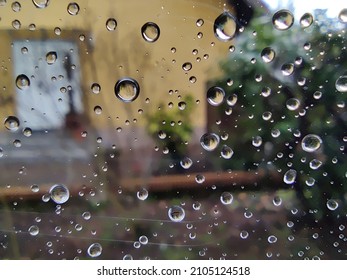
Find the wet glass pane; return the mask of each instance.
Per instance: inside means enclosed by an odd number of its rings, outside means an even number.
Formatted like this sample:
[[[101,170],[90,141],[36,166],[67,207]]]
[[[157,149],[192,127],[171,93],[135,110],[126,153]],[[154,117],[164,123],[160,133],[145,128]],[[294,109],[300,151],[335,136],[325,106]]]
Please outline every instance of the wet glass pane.
[[[347,125],[346,99],[347,85],[347,53],[346,48],[347,4],[341,0],[331,5],[326,0],[308,4],[304,1],[247,0],[141,1],[58,1],[50,0],[14,1],[0,0],[0,109],[0,259],[346,259],[347,163],[346,159]]]

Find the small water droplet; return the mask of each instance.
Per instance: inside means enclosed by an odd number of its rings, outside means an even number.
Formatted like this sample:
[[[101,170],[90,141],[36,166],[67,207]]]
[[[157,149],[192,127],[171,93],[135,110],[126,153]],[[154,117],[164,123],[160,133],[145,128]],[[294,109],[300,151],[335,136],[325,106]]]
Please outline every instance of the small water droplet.
[[[148,22],[144,24],[141,29],[142,37],[143,37],[145,41],[152,43],[158,40],[158,39],[160,35],[160,30],[159,26],[155,23],[151,22]]]
[[[180,110],[184,110],[186,107],[186,102],[182,101],[178,103],[178,107]]]
[[[137,197],[138,199],[143,201],[147,199],[149,194],[147,189],[146,188],[142,188],[138,191],[137,192]]]
[[[252,138],[252,145],[255,147],[260,147],[262,144],[262,137],[260,136],[256,136]]]
[[[322,161],[321,161],[317,159],[312,159],[309,164],[310,168],[314,170],[316,170],[322,165]]]
[[[320,147],[322,143],[322,139],[317,135],[313,134],[308,134],[302,139],[301,144],[303,150],[310,153],[313,152],[317,151]]]
[[[296,98],[291,98],[286,101],[286,106],[288,110],[293,111],[298,109],[300,105],[300,101]]]
[[[15,12],[19,12],[21,9],[21,4],[20,3],[16,1],[17,2],[13,2],[11,5],[12,10]]]
[[[123,256],[123,260],[133,260],[133,259],[132,255],[128,254],[127,254]]]
[[[94,109],[95,114],[100,115],[102,112],[102,107],[100,106],[95,106]]]
[[[336,81],[335,86],[338,91],[343,93],[347,92],[347,76],[340,76]]]
[[[16,19],[17,20],[13,20],[12,23],[12,27],[17,30],[21,28],[21,22],[20,21]]]
[[[204,20],[200,18],[200,19],[197,20],[196,23],[197,26],[200,27],[204,24]]]
[[[17,131],[20,125],[19,119],[17,117],[13,116],[9,116],[5,119],[4,124],[5,128],[10,131],[13,132]]]
[[[144,235],[143,235],[139,237],[139,242],[143,245],[149,244],[148,243],[148,237]]]
[[[215,150],[218,146],[220,141],[220,139],[218,135],[214,133],[205,133],[200,139],[200,143],[203,148],[207,151],[211,151]]]
[[[87,250],[88,255],[93,258],[99,257],[102,253],[102,248],[101,244],[97,243],[94,243],[90,245]]]
[[[83,219],[86,220],[90,220],[91,216],[91,213],[87,211],[85,212],[83,212],[82,215]]]
[[[30,80],[29,79],[26,75],[22,74],[21,74],[17,76],[16,80],[16,84],[17,88],[21,90],[25,90],[25,89],[29,88],[30,84]]]
[[[290,63],[286,63],[282,65],[281,70],[283,75],[285,76],[289,76],[293,74],[295,67],[294,69],[294,64]]]
[[[345,8],[341,10],[338,16],[339,19],[341,23],[347,23],[347,8]]]
[[[295,182],[297,174],[296,170],[292,169],[290,169],[284,174],[283,181],[287,184],[293,184]]]
[[[49,191],[50,197],[54,202],[58,204],[62,204],[68,201],[70,194],[68,188],[64,185],[60,184],[56,184],[51,187]]]
[[[170,207],[168,211],[168,215],[171,221],[176,222],[181,222],[185,217],[185,213],[184,209],[180,206],[175,205],[175,206]]]
[[[237,25],[236,20],[234,16],[228,12],[223,12],[223,13],[219,15],[216,19],[214,23],[214,33],[217,38],[222,41],[228,41],[234,38],[236,34],[237,30]]]
[[[277,30],[281,30],[281,31],[289,29],[293,24],[294,22],[294,18],[293,14],[289,11],[285,9],[283,9],[278,11],[273,15],[272,20],[272,22],[274,26]]]
[[[279,206],[282,204],[282,200],[281,197],[277,196],[276,195],[273,199],[273,202],[274,206],[278,207]]]
[[[192,68],[192,64],[190,62],[186,62],[182,65],[182,69],[185,71],[190,71]]]
[[[60,34],[61,36],[61,28],[57,27],[54,29],[54,33],[59,36]]]
[[[222,104],[224,100],[225,96],[225,92],[224,89],[220,88],[221,87],[213,86],[215,87],[211,87],[207,92],[207,99],[208,103],[214,106],[218,106]]]
[[[198,79],[194,76],[191,76],[189,79],[190,83],[195,83],[197,80]]]
[[[249,235],[249,234],[246,230],[242,230],[240,233],[240,237],[243,239],[247,239]]]
[[[300,19],[300,24],[302,28],[306,28],[310,26],[313,22],[313,18],[312,14],[308,13],[304,13]]]
[[[80,9],[79,5],[75,2],[72,2],[68,4],[67,9],[68,13],[73,16],[75,16],[79,13]]]
[[[50,1],[51,0],[32,0],[32,1],[36,8],[42,9],[47,7],[49,5]]]
[[[227,205],[231,204],[233,200],[233,195],[229,192],[223,192],[220,197],[220,200],[222,204]]]
[[[232,94],[227,97],[226,101],[229,106],[233,106],[237,103],[238,97],[236,94]]]
[[[97,94],[99,94],[101,90],[101,86],[97,83],[93,83],[91,86],[92,93]]]
[[[33,186],[32,184],[30,188],[32,192],[37,193],[39,190],[39,186],[35,184]]]
[[[192,166],[193,162],[191,159],[192,158],[186,157],[184,157],[180,162],[181,167],[185,169],[189,169]]]
[[[117,21],[113,18],[109,18],[108,20],[107,18],[106,24],[106,28],[108,31],[112,31],[116,30],[117,26]]]
[[[273,114],[269,111],[267,111],[263,113],[262,116],[263,120],[268,121],[271,119],[272,115]]]
[[[51,65],[55,63],[57,59],[57,53],[54,51],[50,51],[52,52],[48,52],[46,55],[46,60],[47,64]]]
[[[329,199],[326,204],[328,209],[332,211],[333,211],[337,209],[339,205],[337,201],[333,199]]]
[[[122,101],[127,103],[132,102],[139,96],[140,90],[139,83],[138,85],[137,81],[131,78],[125,78],[118,80],[114,88],[114,90],[116,97]]]
[[[33,225],[29,227],[28,231],[31,236],[35,236],[39,234],[39,227],[35,225]]]
[[[265,88],[262,88],[261,94],[263,97],[267,97],[271,95],[272,91],[271,88],[267,87],[263,87]]]
[[[273,235],[270,235],[268,238],[268,242],[271,243],[276,243],[277,241],[277,237]]]
[[[234,152],[229,146],[225,145],[224,144],[221,150],[221,156],[225,159],[229,159],[233,156]]]
[[[32,129],[27,127],[25,128],[24,128],[22,132],[24,136],[29,137],[32,135]]]
[[[270,47],[267,47],[263,49],[261,53],[261,57],[265,63],[269,63],[273,61],[276,55],[275,51]]]

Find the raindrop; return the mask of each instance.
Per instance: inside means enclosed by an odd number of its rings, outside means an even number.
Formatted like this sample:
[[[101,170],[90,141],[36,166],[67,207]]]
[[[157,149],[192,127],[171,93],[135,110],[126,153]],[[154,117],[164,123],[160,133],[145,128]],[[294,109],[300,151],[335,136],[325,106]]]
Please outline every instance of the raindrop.
[[[292,169],[290,169],[284,174],[283,181],[287,184],[293,184],[295,182],[297,174],[296,170]]]
[[[201,174],[197,174],[195,177],[195,181],[199,184],[201,184],[205,182],[205,176]]]
[[[28,231],[31,236],[35,236],[39,234],[39,227],[35,225],[33,225],[29,227]]]
[[[321,161],[317,159],[314,159],[310,161],[309,165],[311,169],[316,170],[322,165],[322,162]]]
[[[82,215],[83,219],[86,220],[90,220],[91,216],[91,213],[87,211],[88,212],[84,212]]]
[[[197,26],[200,27],[204,24],[204,20],[200,18],[200,19],[197,20],[196,23]]]
[[[232,39],[233,39],[236,34],[237,30],[237,25],[236,20],[234,16],[228,12],[223,12],[222,14],[217,17],[214,23],[214,31],[215,35],[219,40],[224,41],[228,41]]]
[[[289,29],[293,24],[294,22],[294,18],[293,14],[290,11],[283,9],[278,11],[273,15],[272,20],[272,22],[274,26],[277,30],[281,30],[281,31]]]
[[[102,248],[101,244],[97,243],[94,243],[90,245],[87,250],[88,255],[93,258],[99,257],[102,253]]]
[[[309,13],[305,13],[301,18],[300,20],[300,24],[302,28],[306,28],[310,26],[313,22],[313,18],[312,14]]]
[[[303,150],[310,153],[313,152],[317,151],[320,147],[322,143],[322,139],[317,135],[313,134],[308,134],[302,139],[301,144]]]
[[[99,94],[101,90],[101,86],[97,83],[93,83],[91,86],[92,93],[97,94]]]
[[[214,106],[218,106],[222,104],[224,100],[225,94],[225,93],[224,89],[214,86],[216,87],[211,87],[207,92],[207,99],[208,103]]]
[[[226,100],[226,101],[229,106],[233,106],[237,103],[238,97],[236,94],[231,94],[233,95],[229,95]]]
[[[340,92],[347,92],[347,76],[340,76],[336,81],[335,85],[336,89]],[[346,10],[347,12],[347,9]]]
[[[133,101],[139,96],[140,90],[139,83],[138,85],[137,81],[131,78],[124,78],[119,80],[118,80],[116,84],[115,83],[114,91],[117,98],[124,102],[128,103]]]
[[[273,235],[270,235],[268,238],[268,242],[271,243],[276,243],[277,241],[277,237]]]
[[[183,208],[179,206],[175,205],[175,206],[170,207],[168,211],[168,215],[171,221],[176,222],[181,222],[185,217],[185,212]]]
[[[21,4],[20,3],[16,1],[17,2],[13,2],[11,6],[12,10],[15,12],[19,12],[21,9]]]
[[[47,64],[51,65],[55,63],[57,59],[57,53],[54,51],[50,51],[52,52],[48,52],[46,55],[46,60]]]
[[[298,109],[300,105],[300,101],[296,98],[291,98],[286,101],[286,106],[288,110],[293,111]]]
[[[268,121],[271,119],[272,115],[273,114],[269,111],[267,111],[263,113],[262,116],[263,120]]]
[[[197,80],[198,79],[194,76],[191,76],[189,79],[189,80],[191,83],[195,83]]]
[[[80,9],[79,5],[75,2],[72,2],[68,4],[67,10],[69,14],[74,16],[78,14],[80,10]]]
[[[322,92],[318,91],[315,91],[313,95],[314,99],[318,100],[319,99],[322,97]]]
[[[143,245],[149,244],[148,243],[148,237],[144,235],[143,235],[139,237],[139,242]]]
[[[13,20],[12,23],[12,27],[17,30],[21,28],[21,22],[18,20]]]
[[[347,23],[347,8],[345,8],[341,10],[338,16],[338,17],[340,21],[340,22],[345,23]]]
[[[58,204],[62,204],[68,201],[70,194],[68,188],[64,185],[60,184],[56,184],[51,187],[49,191],[50,195],[50,197],[54,202]]]
[[[22,132],[24,136],[29,137],[32,135],[32,129],[27,127],[25,128],[24,128]]]
[[[114,31],[117,27],[117,21],[113,18],[109,18],[106,22],[106,27],[108,31]]]
[[[30,188],[32,192],[37,193],[39,190],[39,186],[35,184],[33,186],[32,184]]]
[[[188,157],[184,157],[180,162],[181,167],[185,169],[189,169],[192,165],[193,163],[192,159]]]
[[[185,71],[190,71],[192,68],[192,64],[190,62],[186,62],[182,65],[182,69]]]
[[[25,89],[29,88],[30,84],[30,80],[29,79],[26,75],[22,74],[21,74],[17,76],[16,80],[16,84],[17,88],[21,90],[25,90]]]
[[[246,230],[242,230],[240,233],[240,237],[243,239],[247,239],[249,235],[249,234]]]
[[[20,125],[19,119],[17,117],[13,116],[9,116],[5,119],[4,124],[6,129],[12,132],[13,132],[17,131]]]
[[[211,151],[215,150],[218,146],[220,141],[220,139],[218,135],[214,133],[205,133],[200,139],[200,143],[203,148],[207,151]]]
[[[49,5],[50,1],[51,0],[32,0],[32,1],[35,6],[36,7],[41,9],[45,8]]]
[[[160,30],[157,24],[156,24],[152,22],[148,22],[144,24],[141,29],[142,37],[143,37],[145,41],[152,43],[158,40],[158,39],[160,35]]]
[[[278,207],[279,206],[282,204],[282,200],[281,197],[277,196],[276,195],[273,199],[273,202],[274,206]]]
[[[256,136],[252,138],[252,145],[255,147],[260,147],[262,144],[262,137],[260,136]]]
[[[16,148],[20,148],[22,145],[21,141],[19,139],[15,139],[13,142],[13,144]]]
[[[269,63],[272,62],[276,55],[275,51],[271,48],[269,47],[267,47],[263,49],[261,53],[261,57],[265,63]]]
[[[61,36],[61,28],[57,27],[54,29],[54,33],[59,36],[60,34]]]
[[[142,188],[138,191],[137,192],[137,197],[138,199],[143,201],[147,199],[148,197],[148,190],[146,188]]]
[[[263,97],[267,97],[270,96],[272,91],[271,90],[269,87],[265,87],[263,88],[262,89],[261,94]]]
[[[234,152],[229,146],[225,145],[224,144],[221,150],[221,156],[225,159],[229,159],[233,156]]]
[[[186,102],[182,101],[178,103],[178,107],[180,110],[184,110],[186,107]]]
[[[282,74],[285,76],[289,76],[293,74],[294,70],[294,64],[290,63],[285,63],[287,64],[283,64],[281,68]]]
[[[229,192],[223,192],[220,197],[220,200],[222,204],[227,205],[231,204],[233,200],[233,195]]]
[[[102,112],[102,107],[100,106],[95,106],[94,109],[95,114],[100,115]]]
[[[332,211],[336,210],[338,207],[339,206],[337,201],[333,199],[329,199],[327,202],[327,204],[326,204],[328,209]]]
[[[132,255],[128,254],[127,254],[123,256],[123,260],[133,260],[133,259]]]

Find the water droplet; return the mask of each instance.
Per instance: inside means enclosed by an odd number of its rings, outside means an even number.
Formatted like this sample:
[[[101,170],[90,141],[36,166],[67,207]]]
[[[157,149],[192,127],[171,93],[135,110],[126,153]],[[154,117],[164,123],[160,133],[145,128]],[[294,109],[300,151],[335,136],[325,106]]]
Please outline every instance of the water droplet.
[[[118,80],[114,88],[114,91],[117,98],[124,102],[128,103],[133,101],[139,96],[140,90],[139,83],[138,85],[137,81],[131,78],[125,78]]]
[[[4,124],[6,129],[12,132],[13,132],[17,131],[20,125],[19,119],[17,117],[13,116],[9,116],[5,119]]]
[[[132,255],[128,254],[127,254],[123,256],[123,260],[133,260],[133,259]]]
[[[273,235],[270,235],[268,238],[268,242],[271,243],[276,243],[277,241],[277,237]]]
[[[54,29],[54,33],[59,36],[60,34],[61,36],[61,28],[57,27]]]
[[[267,87],[263,87],[265,88],[262,88],[261,94],[263,97],[267,97],[270,96],[272,91],[271,92],[271,88]]]
[[[341,10],[338,16],[339,19],[341,23],[347,23],[347,8],[345,8]]]
[[[21,4],[20,3],[16,1],[17,2],[13,2],[11,5],[12,10],[15,12],[19,12],[21,9]]]
[[[17,30],[21,28],[21,22],[18,20],[13,20],[12,23],[12,27]]]
[[[312,187],[315,183],[315,179],[311,177],[310,177],[306,179],[305,182],[307,186]]]
[[[64,185],[60,184],[56,184],[51,187],[49,191],[50,195],[50,197],[54,202],[58,204],[62,204],[68,201],[70,194],[68,188]]]
[[[192,68],[192,64],[190,62],[186,62],[182,65],[182,69],[185,71],[190,71]]]
[[[233,156],[234,152],[229,146],[225,145],[224,144],[221,150],[221,156],[225,159],[229,159]]]
[[[101,90],[101,86],[97,83],[93,83],[91,86],[92,93],[97,94],[99,94]]]
[[[51,65],[55,63],[57,59],[57,53],[54,51],[50,51],[52,52],[48,52],[46,55],[46,60],[47,64]]]
[[[193,162],[191,159],[192,158],[186,157],[184,157],[180,162],[181,167],[185,169],[189,169],[192,166]]]
[[[138,199],[143,201],[147,199],[149,194],[147,189],[146,188],[142,188],[138,191],[137,192],[137,197]]]
[[[263,120],[268,121],[271,119],[272,115],[273,114],[269,111],[267,111],[263,113],[262,116]]]
[[[294,22],[294,18],[293,14],[290,11],[283,9],[278,11],[273,15],[272,20],[272,22],[274,26],[277,30],[281,30],[281,31],[289,29],[293,24]]]
[[[273,202],[274,206],[278,207],[279,206],[282,204],[282,200],[281,197],[277,196],[276,195],[273,199]]]
[[[39,227],[35,225],[33,225],[29,227],[28,231],[31,236],[35,236],[39,234]]]
[[[91,213],[87,211],[83,213],[82,212],[82,216],[84,220],[90,220],[91,216]]]
[[[255,147],[260,147],[262,144],[262,137],[260,136],[256,136],[252,138],[252,145]]]
[[[100,115],[102,112],[102,107],[100,106],[95,106],[94,109],[95,114]]]
[[[218,106],[222,104],[224,100],[225,94],[225,90],[219,87],[213,86],[215,87],[211,87],[207,92],[207,99],[208,103],[214,106]]]
[[[17,88],[21,90],[25,90],[25,89],[29,88],[30,84],[30,80],[29,79],[26,75],[22,74],[21,74],[17,76],[16,80],[16,84]]]
[[[35,6],[36,7],[41,9],[45,8],[49,5],[50,1],[51,0],[32,0],[32,1]]]
[[[309,165],[311,169],[316,170],[322,165],[322,161],[321,161],[317,159],[314,159],[310,161]]]
[[[164,131],[160,130],[158,133],[158,135],[159,139],[163,140],[164,139],[168,136],[167,135]]]
[[[102,248],[101,244],[97,243],[94,243],[90,245],[87,250],[88,255],[93,258],[99,257],[102,253]]]
[[[339,205],[337,201],[333,199],[329,199],[327,202],[327,204],[326,204],[328,209],[332,211],[336,210],[337,209]]]
[[[178,107],[180,110],[184,110],[186,107],[186,102],[182,101],[178,103]]]
[[[292,169],[290,169],[284,174],[283,181],[287,184],[293,184],[295,182],[297,174],[296,170]]]
[[[152,43],[158,40],[158,39],[160,35],[160,30],[159,26],[155,23],[151,22],[148,22],[144,24],[141,29],[142,37],[143,37],[145,41]]]
[[[112,31],[116,30],[117,26],[117,21],[113,18],[109,18],[106,22],[106,27],[108,31]]]
[[[32,192],[37,193],[39,190],[39,186],[35,184],[33,186],[32,184],[30,188]]]
[[[340,76],[336,81],[335,85],[336,89],[340,92],[347,92],[347,76]]]
[[[242,230],[240,233],[240,237],[243,239],[247,239],[249,235],[249,234],[246,230]]]
[[[237,103],[238,97],[236,94],[231,94],[233,95],[229,95],[226,100],[226,101],[229,106],[233,106]]]
[[[69,14],[74,16],[78,14],[80,10],[80,9],[79,5],[75,2],[72,2],[68,4],[67,10]]]
[[[317,151],[320,147],[322,143],[322,139],[317,135],[313,134],[308,134],[302,139],[301,144],[303,150],[307,152],[313,152]]]
[[[313,95],[314,99],[318,100],[319,99],[322,97],[322,92],[318,91],[315,91]]]
[[[148,243],[148,237],[144,235],[143,235],[139,237],[139,242],[143,245],[149,244]]]
[[[27,127],[25,128],[24,128],[22,132],[24,136],[29,137],[32,135],[32,129]]]
[[[203,148],[207,151],[211,151],[215,150],[218,146],[220,141],[220,139],[218,135],[214,133],[205,133],[200,139],[200,143]]]
[[[201,174],[197,174],[195,177],[195,181],[199,184],[201,184],[205,182],[205,176]]]
[[[294,98],[291,98],[286,101],[286,106],[288,110],[293,111],[298,109],[300,105],[300,101],[298,99]]]
[[[231,204],[233,200],[233,195],[229,192],[223,192],[220,197],[220,200],[222,204],[227,205]]]
[[[265,63],[269,63],[272,62],[276,55],[275,51],[270,47],[267,47],[263,49],[261,53],[261,57]]]
[[[300,20],[300,24],[302,28],[306,28],[310,26],[313,22],[313,18],[312,14],[309,13],[305,13],[301,18]]]
[[[138,249],[139,248],[141,247],[141,243],[137,241],[136,240],[133,244],[134,248]]]
[[[285,76],[289,76],[293,74],[294,70],[294,64],[290,63],[285,63],[287,64],[283,64],[281,68],[282,74]]]
[[[198,79],[194,76],[191,76],[189,79],[190,83],[195,83],[197,80]]]
[[[179,206],[175,205],[175,206],[170,207],[168,211],[168,215],[171,221],[176,222],[181,222],[185,217],[185,212],[183,208]]]
[[[204,24],[204,20],[200,18],[200,19],[197,20],[196,23],[197,26],[200,27]]]
[[[236,34],[237,30],[237,25],[236,20],[234,16],[228,12],[223,12],[223,13],[219,15],[216,19],[214,23],[214,33],[217,38],[222,41],[228,41],[234,38]]]

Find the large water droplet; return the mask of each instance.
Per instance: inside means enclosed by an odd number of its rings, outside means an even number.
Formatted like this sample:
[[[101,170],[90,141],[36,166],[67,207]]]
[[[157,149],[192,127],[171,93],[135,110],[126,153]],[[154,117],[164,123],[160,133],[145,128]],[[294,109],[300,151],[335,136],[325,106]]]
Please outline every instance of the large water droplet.
[[[294,18],[293,14],[290,11],[283,9],[278,11],[273,15],[272,20],[272,22],[274,26],[277,30],[281,30],[281,31],[289,29],[293,24],[294,22]]]
[[[70,194],[68,188],[64,185],[60,184],[56,184],[51,187],[49,193],[50,193],[50,197],[54,202],[58,204],[62,204],[68,201]]]
[[[29,227],[28,231],[31,236],[35,236],[39,234],[39,227],[35,225],[33,225]]]
[[[118,80],[115,86],[114,91],[117,98],[124,102],[128,103],[133,101],[139,96],[140,90],[139,83],[138,85],[137,81],[131,78],[125,78]]]
[[[294,98],[291,98],[286,101],[286,106],[288,110],[293,111],[298,109],[300,105],[300,101],[298,99]]]
[[[14,132],[18,130],[20,123],[18,118],[14,116],[9,116],[5,119],[4,124],[6,129],[12,132]]]
[[[54,51],[50,51],[52,52],[48,52],[46,55],[46,60],[47,64],[51,65],[55,63],[57,59],[57,53]]]
[[[106,22],[106,27],[108,31],[112,31],[116,30],[117,26],[117,21],[113,18],[109,18]]]
[[[224,100],[225,94],[225,90],[219,87],[213,86],[215,87],[211,87],[207,92],[207,99],[208,103],[214,106],[218,106],[222,104]]]
[[[185,169],[189,169],[192,165],[193,163],[192,159],[188,157],[184,157],[180,162],[181,167]]]
[[[301,144],[303,150],[307,152],[313,152],[317,151],[320,147],[322,143],[322,139],[317,135],[313,134],[308,134],[302,139]]]
[[[36,7],[41,9],[45,8],[49,5],[50,1],[51,0],[32,0],[32,1],[35,6]]]
[[[276,55],[275,51],[271,48],[269,47],[267,47],[262,50],[261,55],[262,58],[265,63],[269,63],[272,62]]]
[[[328,209],[332,211],[336,210],[337,209],[339,205],[337,201],[333,199],[329,199],[327,202],[327,204],[326,204]]]
[[[145,188],[141,188],[137,193],[137,197],[138,199],[143,201],[147,199],[148,197],[148,190]]]
[[[220,197],[220,200],[222,204],[227,205],[231,204],[233,200],[233,195],[229,192],[223,192]]]
[[[30,84],[30,80],[29,79],[26,75],[22,74],[21,74],[17,76],[16,81],[16,85],[18,89],[24,90],[28,88],[29,88]]]
[[[336,89],[340,92],[347,92],[347,76],[340,76],[336,81],[335,85]]]
[[[225,145],[224,144],[221,150],[221,156],[225,159],[229,159],[233,156],[234,152],[229,146]]]
[[[185,212],[183,208],[179,206],[175,205],[175,206],[170,207],[168,211],[168,215],[171,221],[176,222],[181,222],[185,217]]]
[[[218,135],[214,133],[205,133],[200,139],[200,143],[203,148],[207,151],[211,151],[215,150],[218,146],[220,141],[220,139]]]
[[[160,35],[160,30],[159,26],[155,23],[151,22],[148,22],[144,24],[141,29],[142,37],[143,37],[145,41],[152,43],[158,40],[158,39]]]
[[[87,250],[88,255],[93,258],[99,257],[102,253],[102,248],[101,244],[97,243],[94,243],[90,245]]]
[[[292,169],[290,169],[284,174],[283,181],[287,184],[293,184],[295,182],[297,174],[296,170]]]
[[[347,8],[345,8],[341,10],[338,16],[338,17],[340,21],[340,22],[345,23],[347,23]]]
[[[237,26],[236,19],[233,15],[228,12],[223,12],[222,14],[217,17],[214,23],[214,31],[215,35],[219,40],[224,41],[228,41],[234,38],[237,30]]]
[[[80,9],[79,5],[75,2],[72,2],[68,4],[67,10],[69,14],[74,16],[78,14],[80,10]]]
[[[300,24],[302,28],[306,28],[310,26],[313,22],[313,18],[312,14],[309,13],[305,13],[301,18],[300,20]]]

